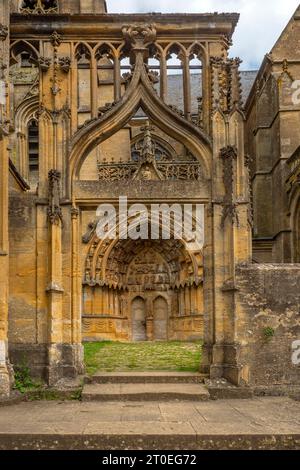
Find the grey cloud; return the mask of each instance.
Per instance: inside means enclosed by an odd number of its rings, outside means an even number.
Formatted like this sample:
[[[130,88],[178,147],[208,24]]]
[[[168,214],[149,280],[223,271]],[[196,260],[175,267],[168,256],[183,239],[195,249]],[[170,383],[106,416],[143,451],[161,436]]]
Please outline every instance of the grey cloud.
[[[241,15],[240,21],[234,37],[234,44],[231,50],[231,55],[240,57],[243,61],[242,68],[246,70],[258,68],[265,54],[269,52],[298,5],[298,0],[229,0],[225,1],[217,0],[177,0],[175,3],[174,0],[129,0],[121,2],[118,0],[107,0],[109,12],[127,13],[128,12],[173,12],[194,13],[212,12],[216,11],[223,12],[239,12]]]

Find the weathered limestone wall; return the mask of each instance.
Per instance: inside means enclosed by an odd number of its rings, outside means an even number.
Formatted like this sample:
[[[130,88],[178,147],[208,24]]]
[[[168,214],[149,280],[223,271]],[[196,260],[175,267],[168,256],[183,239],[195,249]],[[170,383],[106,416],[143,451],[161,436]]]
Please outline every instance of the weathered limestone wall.
[[[44,376],[47,362],[47,301],[45,288],[47,281],[47,274],[44,263],[40,261],[47,259],[47,251],[48,247],[46,218],[36,207],[37,198],[33,193],[21,194],[10,190],[10,206],[9,210],[10,216],[10,265],[9,272],[10,288],[9,311],[9,352],[11,361],[15,366],[24,363],[29,365],[34,376]]]
[[[264,386],[274,387],[283,386],[288,384],[299,385],[300,381],[300,364],[297,366],[292,364],[292,343],[300,339],[300,265],[266,264],[264,265],[249,265],[238,268],[236,277],[237,295],[237,312],[238,318],[237,339],[242,345],[239,361],[243,364],[247,364],[249,368],[249,385],[254,386]]]
[[[289,206],[286,188],[286,181],[289,174],[288,160],[299,146],[300,132],[299,124],[300,106],[292,99],[295,91],[294,81],[299,80],[300,75],[299,54],[300,14],[300,6],[296,12],[269,54],[265,58],[246,104],[246,151],[250,158],[253,196],[254,226],[254,259],[258,262],[266,262],[285,263],[294,261],[292,256],[293,250],[292,222],[289,215]]]
[[[9,253],[8,230],[8,190],[9,168],[9,157],[8,148],[9,142],[8,138],[9,130],[9,121],[10,115],[9,110],[8,75],[9,53],[9,0],[5,0],[0,3],[0,91],[0,190],[0,398],[8,396],[10,391],[11,375],[10,365],[8,359],[8,343],[7,339],[8,323],[8,297],[9,293],[8,274]]]

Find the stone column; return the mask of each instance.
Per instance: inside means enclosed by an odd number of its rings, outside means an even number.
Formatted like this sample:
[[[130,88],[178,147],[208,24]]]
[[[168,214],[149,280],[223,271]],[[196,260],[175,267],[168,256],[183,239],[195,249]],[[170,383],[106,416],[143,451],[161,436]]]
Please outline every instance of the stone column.
[[[98,101],[98,78],[97,61],[96,59],[93,55],[91,58],[91,102],[92,118],[97,118],[98,116],[98,105],[97,107]]]
[[[114,59],[114,99],[116,102],[120,100],[121,96],[121,73],[120,62],[120,58],[119,53]]]
[[[11,370],[8,358],[8,306],[9,284],[9,254],[8,231],[8,190],[9,168],[8,140],[9,124],[9,77],[8,73],[9,57],[9,4],[8,0],[3,0],[0,5],[0,398],[8,397],[10,393],[11,378]]]
[[[167,61],[166,57],[164,53],[163,52],[160,56],[160,96],[162,100],[166,103],[167,102],[168,90],[167,66]]]
[[[48,210],[49,232],[49,263],[48,261],[49,282],[47,287],[48,299],[48,356],[47,379],[49,385],[55,385],[61,377],[61,369],[60,371],[62,356],[63,332],[62,326],[63,324],[62,312],[63,308],[63,295],[64,291],[62,285],[62,211],[60,205],[60,184],[61,174],[56,170],[49,171],[49,203]]]
[[[237,327],[239,320],[237,313],[235,272],[238,266],[251,260],[251,226],[249,222],[250,205],[248,171],[245,164],[244,147],[244,125],[241,107],[238,67],[238,60],[213,59],[212,64],[212,106],[214,111],[212,120],[213,140],[213,164],[212,203],[207,212],[207,222],[209,230],[209,241],[206,247],[205,262],[206,275],[205,280],[205,312],[213,312],[205,320],[205,341],[202,368],[203,372],[209,372],[211,377],[224,377],[237,385],[241,385],[245,380],[245,373],[247,367],[239,361],[241,346],[238,340]]]
[[[183,72],[183,78],[184,100],[184,112],[186,119],[190,120],[191,118],[191,80],[189,64],[190,64],[189,56],[185,54],[185,55],[181,54],[179,58],[180,58],[182,62]]]

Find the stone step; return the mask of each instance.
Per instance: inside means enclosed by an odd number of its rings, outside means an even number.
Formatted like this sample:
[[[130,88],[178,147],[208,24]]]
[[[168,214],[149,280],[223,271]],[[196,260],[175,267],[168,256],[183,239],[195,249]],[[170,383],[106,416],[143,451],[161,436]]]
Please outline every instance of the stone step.
[[[159,383],[127,384],[110,383],[108,384],[86,384],[83,389],[82,396],[82,401],[170,401],[174,400],[191,401],[208,401],[210,397],[209,393],[205,386],[200,384],[164,384]]]
[[[161,384],[196,384],[203,383],[206,376],[198,373],[194,373],[184,372],[180,373],[176,372],[129,372],[107,373],[100,372],[90,377],[85,377],[85,383],[90,384]]]

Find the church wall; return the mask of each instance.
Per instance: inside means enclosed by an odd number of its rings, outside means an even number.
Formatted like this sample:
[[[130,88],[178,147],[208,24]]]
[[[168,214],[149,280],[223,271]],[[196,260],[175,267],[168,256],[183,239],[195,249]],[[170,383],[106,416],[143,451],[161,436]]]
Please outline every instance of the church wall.
[[[9,270],[10,288],[9,311],[9,354],[13,365],[19,365],[24,364],[30,366],[33,376],[43,376],[46,362],[47,324],[47,301],[45,289],[47,281],[47,275],[44,262],[47,257],[47,229],[46,222],[43,212],[36,209],[36,196],[32,194],[19,194],[11,191],[9,212],[10,220],[9,230],[10,234],[10,261]]]
[[[292,342],[300,340],[300,322],[299,317],[300,295],[300,265],[268,264],[241,266],[237,271],[237,308],[239,318],[237,336],[243,345],[240,351],[240,362],[248,364],[248,384],[255,387],[279,389],[290,384],[299,385],[300,375],[300,367],[292,364]]]
[[[247,138],[246,150],[254,161],[251,166],[254,216],[254,259],[263,262],[292,262],[292,224],[289,217],[288,196],[286,189],[286,181],[289,174],[288,160],[299,146],[300,136],[299,120],[300,116],[300,106],[293,103],[293,84],[300,76],[300,66],[297,62],[300,24],[299,19],[298,10],[285,29],[270,53],[265,58],[250,96],[246,109],[247,118],[246,127]]]

